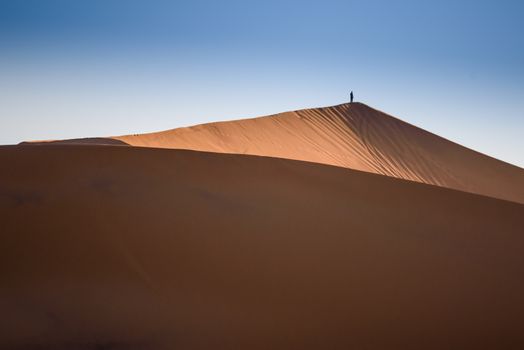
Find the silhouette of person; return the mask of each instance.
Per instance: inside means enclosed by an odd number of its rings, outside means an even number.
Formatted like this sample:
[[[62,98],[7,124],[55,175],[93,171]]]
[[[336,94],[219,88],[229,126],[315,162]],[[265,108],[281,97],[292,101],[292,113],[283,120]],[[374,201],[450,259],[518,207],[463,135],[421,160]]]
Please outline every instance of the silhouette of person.
[[[353,96],[353,91],[351,91],[350,94],[350,103],[353,103],[354,95]]]

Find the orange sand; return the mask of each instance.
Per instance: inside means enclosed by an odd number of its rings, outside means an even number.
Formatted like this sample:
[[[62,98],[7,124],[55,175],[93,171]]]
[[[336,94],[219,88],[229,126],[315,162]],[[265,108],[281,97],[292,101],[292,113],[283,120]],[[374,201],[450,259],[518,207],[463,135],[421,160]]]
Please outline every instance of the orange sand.
[[[524,169],[500,161],[456,144],[360,103],[352,103],[332,107],[302,110],[265,117],[207,124],[155,133],[106,138],[66,140],[60,142],[71,143],[109,144],[118,141],[130,145],[163,148],[186,149],[224,153],[247,154],[301,160],[365,171],[489,196],[524,203]]]
[[[352,103],[333,107],[303,110],[278,114],[273,116],[227,122],[214,123],[150,134],[116,137],[129,145],[153,147],[187,149],[225,153],[251,154],[308,161],[370,172],[514,201],[524,203],[524,169],[508,164],[466,148],[404,122],[360,103]]]
[[[524,170],[468,149],[359,103],[277,114],[273,116],[195,126],[144,135],[34,142],[30,145],[0,147],[0,349],[409,349],[524,349],[524,219]]]
[[[7,171],[0,172],[1,247],[0,348],[10,349],[441,349],[524,348],[524,279],[524,205],[348,169],[275,158],[127,147],[58,145],[0,147],[0,162]]]

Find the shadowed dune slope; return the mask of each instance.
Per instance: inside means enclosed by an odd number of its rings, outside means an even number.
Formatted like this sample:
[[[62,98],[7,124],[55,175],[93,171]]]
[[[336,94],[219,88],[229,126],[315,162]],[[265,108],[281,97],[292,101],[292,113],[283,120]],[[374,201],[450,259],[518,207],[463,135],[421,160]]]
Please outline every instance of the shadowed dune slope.
[[[51,140],[33,141],[21,142],[20,145],[122,145],[124,146],[128,144],[120,140],[113,138],[91,137],[86,138],[71,139],[61,140]]]
[[[524,169],[503,162],[463,147],[360,103],[354,103],[330,107],[295,111],[264,117],[207,124],[155,133],[115,137],[129,145],[257,155],[301,160],[338,166],[466,191],[524,203]]]
[[[29,349],[320,349],[483,349],[524,347],[524,253],[524,205],[384,176],[312,163],[264,157],[127,147],[58,145],[0,147],[0,164],[9,171],[0,172],[1,249],[0,256],[0,348]]]

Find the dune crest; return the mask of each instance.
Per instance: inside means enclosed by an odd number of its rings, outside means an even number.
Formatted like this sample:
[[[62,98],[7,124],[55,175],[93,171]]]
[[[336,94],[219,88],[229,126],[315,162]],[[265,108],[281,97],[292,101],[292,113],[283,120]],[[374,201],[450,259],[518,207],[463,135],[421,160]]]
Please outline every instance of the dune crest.
[[[40,140],[21,142],[20,145],[54,145],[58,144],[62,145],[108,145],[106,146],[115,145],[120,145],[124,146],[128,144],[122,141],[115,138],[93,137],[88,137],[86,138],[71,139],[61,140]]]
[[[112,137],[133,146],[184,149],[215,152],[267,156],[321,163],[379,174],[524,203],[524,170],[520,168],[466,148],[360,103],[353,103],[330,107],[301,110],[256,118],[206,124],[154,133]]]

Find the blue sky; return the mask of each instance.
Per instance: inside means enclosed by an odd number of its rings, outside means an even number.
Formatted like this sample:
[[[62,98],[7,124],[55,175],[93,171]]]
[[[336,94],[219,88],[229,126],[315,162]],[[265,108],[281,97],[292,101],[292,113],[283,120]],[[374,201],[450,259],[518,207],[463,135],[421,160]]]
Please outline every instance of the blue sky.
[[[0,0],[0,145],[28,140],[113,135],[153,131],[205,122],[263,115],[294,109],[338,104],[347,101],[349,90],[354,90],[356,99],[466,146],[520,166],[524,168],[524,1],[426,1],[422,0],[316,1],[303,0],[257,1],[240,0],[144,1],[91,0],[87,1],[45,0]]]

